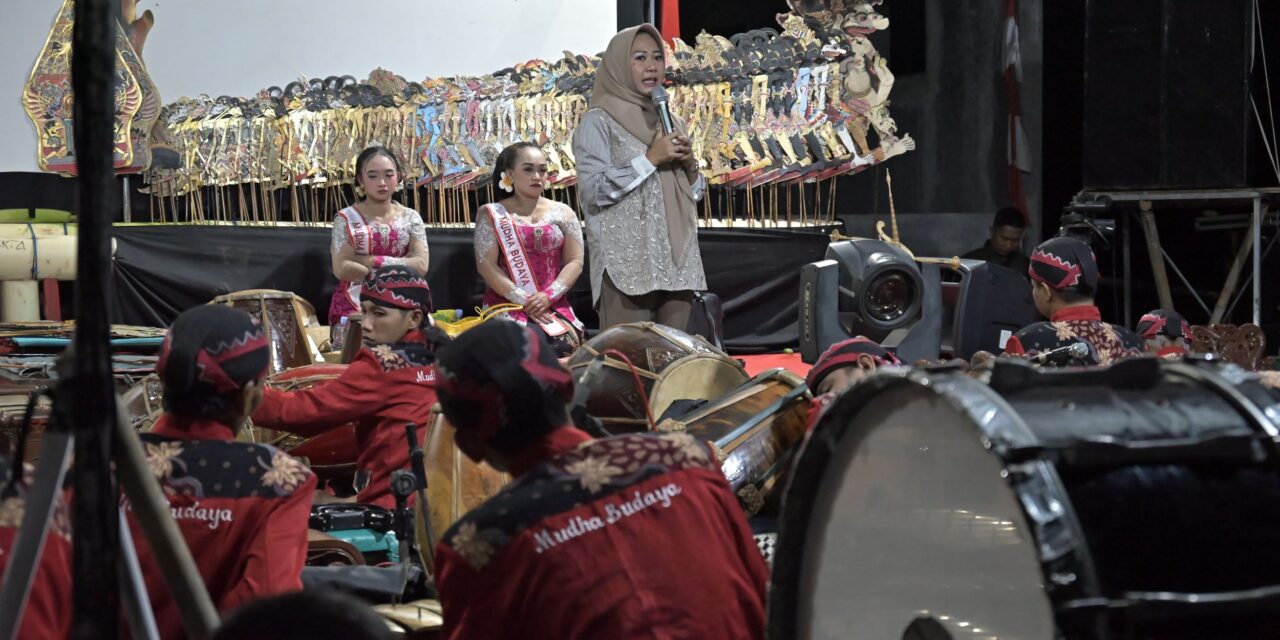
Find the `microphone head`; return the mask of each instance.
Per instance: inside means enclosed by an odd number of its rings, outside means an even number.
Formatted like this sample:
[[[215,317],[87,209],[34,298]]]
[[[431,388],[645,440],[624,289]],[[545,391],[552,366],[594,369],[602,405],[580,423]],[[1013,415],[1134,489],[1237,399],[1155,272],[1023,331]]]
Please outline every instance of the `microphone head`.
[[[1070,354],[1072,357],[1081,359],[1086,358],[1090,355],[1090,350],[1087,344],[1082,342],[1078,342],[1070,345]]]
[[[658,85],[651,88],[651,98],[654,103],[664,103],[668,101],[668,96],[664,86]]]

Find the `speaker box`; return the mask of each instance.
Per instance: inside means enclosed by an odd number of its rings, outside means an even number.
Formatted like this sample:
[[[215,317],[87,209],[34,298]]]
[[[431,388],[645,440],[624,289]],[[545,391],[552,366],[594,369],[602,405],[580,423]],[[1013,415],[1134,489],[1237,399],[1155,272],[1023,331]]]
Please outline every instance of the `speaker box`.
[[[1256,136],[1249,102],[1253,12],[1253,0],[1221,0],[1210,5],[1194,0],[1087,0],[1083,104],[1083,182],[1086,189],[1155,189],[1226,188],[1246,186],[1249,180],[1249,148]]]

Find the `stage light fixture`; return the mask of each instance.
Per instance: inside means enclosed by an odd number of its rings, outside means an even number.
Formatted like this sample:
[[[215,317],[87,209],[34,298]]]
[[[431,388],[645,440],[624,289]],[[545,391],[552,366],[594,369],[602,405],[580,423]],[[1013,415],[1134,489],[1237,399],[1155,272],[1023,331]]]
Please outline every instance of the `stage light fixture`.
[[[979,349],[999,353],[1010,335],[1038,318],[1026,276],[1010,269],[975,260],[960,260],[956,265],[941,265],[934,262],[918,263],[899,247],[878,240],[857,239],[835,242],[828,247],[825,260],[806,265],[801,269],[800,340],[802,361],[813,363],[829,345],[861,334],[894,351],[905,362],[939,359],[943,355],[968,359]]]
[[[882,241],[870,239],[854,239],[832,243],[828,248],[826,257],[839,263],[839,302],[840,322],[847,332],[881,341],[892,331],[907,325],[919,317],[923,286],[920,269],[904,250]]]

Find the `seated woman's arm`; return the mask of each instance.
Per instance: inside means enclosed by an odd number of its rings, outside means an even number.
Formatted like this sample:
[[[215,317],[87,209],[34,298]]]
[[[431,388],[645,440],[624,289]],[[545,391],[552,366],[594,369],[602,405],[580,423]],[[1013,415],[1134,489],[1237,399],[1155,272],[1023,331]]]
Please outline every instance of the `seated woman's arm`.
[[[505,270],[500,266],[498,258],[500,252],[492,219],[488,208],[482,208],[477,216],[473,243],[477,268],[487,287],[514,304],[524,305],[529,296],[511,280]]]
[[[340,281],[357,282],[362,281],[370,270],[370,256],[358,256],[348,238],[346,219],[341,215],[334,218],[331,242],[331,260],[333,273]]]
[[[558,275],[552,283],[542,290],[551,301],[558,300],[574,285],[582,273],[584,260],[584,245],[581,224],[573,210],[566,205],[562,205],[555,221],[560,228],[564,237],[561,261],[562,267]]]
[[[406,255],[402,257],[384,257],[378,262],[379,266],[388,265],[402,265],[414,270],[424,277],[427,273],[429,265],[429,253],[424,224],[419,213],[411,209],[406,209],[401,215],[409,216],[410,238]]]

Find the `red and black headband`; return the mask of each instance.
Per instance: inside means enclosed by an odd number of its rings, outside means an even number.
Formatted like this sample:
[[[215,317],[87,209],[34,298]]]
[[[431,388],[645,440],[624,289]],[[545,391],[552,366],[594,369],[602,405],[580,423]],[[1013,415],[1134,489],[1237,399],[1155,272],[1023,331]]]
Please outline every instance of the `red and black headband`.
[[[1188,345],[1193,343],[1194,339],[1189,325],[1185,319],[1175,311],[1166,309],[1157,309],[1143,315],[1136,326],[1136,331],[1145,339],[1150,340],[1162,335],[1171,339],[1184,339]]]
[[[572,374],[560,364],[554,352],[541,336],[533,330],[510,321],[494,320],[466,332],[437,352],[437,392],[446,416],[457,430],[457,444],[472,458],[479,459],[482,453],[481,444],[491,441],[502,432],[534,432],[547,427],[547,422],[562,414],[564,404],[570,400],[573,392]]]
[[[1068,237],[1055,237],[1040,244],[1034,251],[1030,258],[1029,275],[1033,280],[1044,283],[1056,290],[1066,290],[1085,289],[1091,292],[1096,290],[1098,283],[1098,270],[1092,250],[1087,244],[1077,239]]]
[[[361,299],[371,301],[382,306],[408,310],[419,309],[428,314],[433,310],[430,286],[425,279],[409,268],[397,265],[382,267],[370,273],[363,284],[361,292]]]
[[[162,346],[157,365],[157,371],[165,387],[165,394],[222,395],[242,389],[247,383],[261,378],[266,372],[269,363],[268,340],[258,321],[242,311],[221,305],[206,305],[188,310],[179,316],[171,327]]]
[[[821,355],[806,377],[806,385],[814,391],[828,375],[837,369],[848,366],[856,366],[862,355],[870,356],[877,366],[895,365],[901,364],[900,360],[892,353],[866,337],[859,336],[832,345]]]

